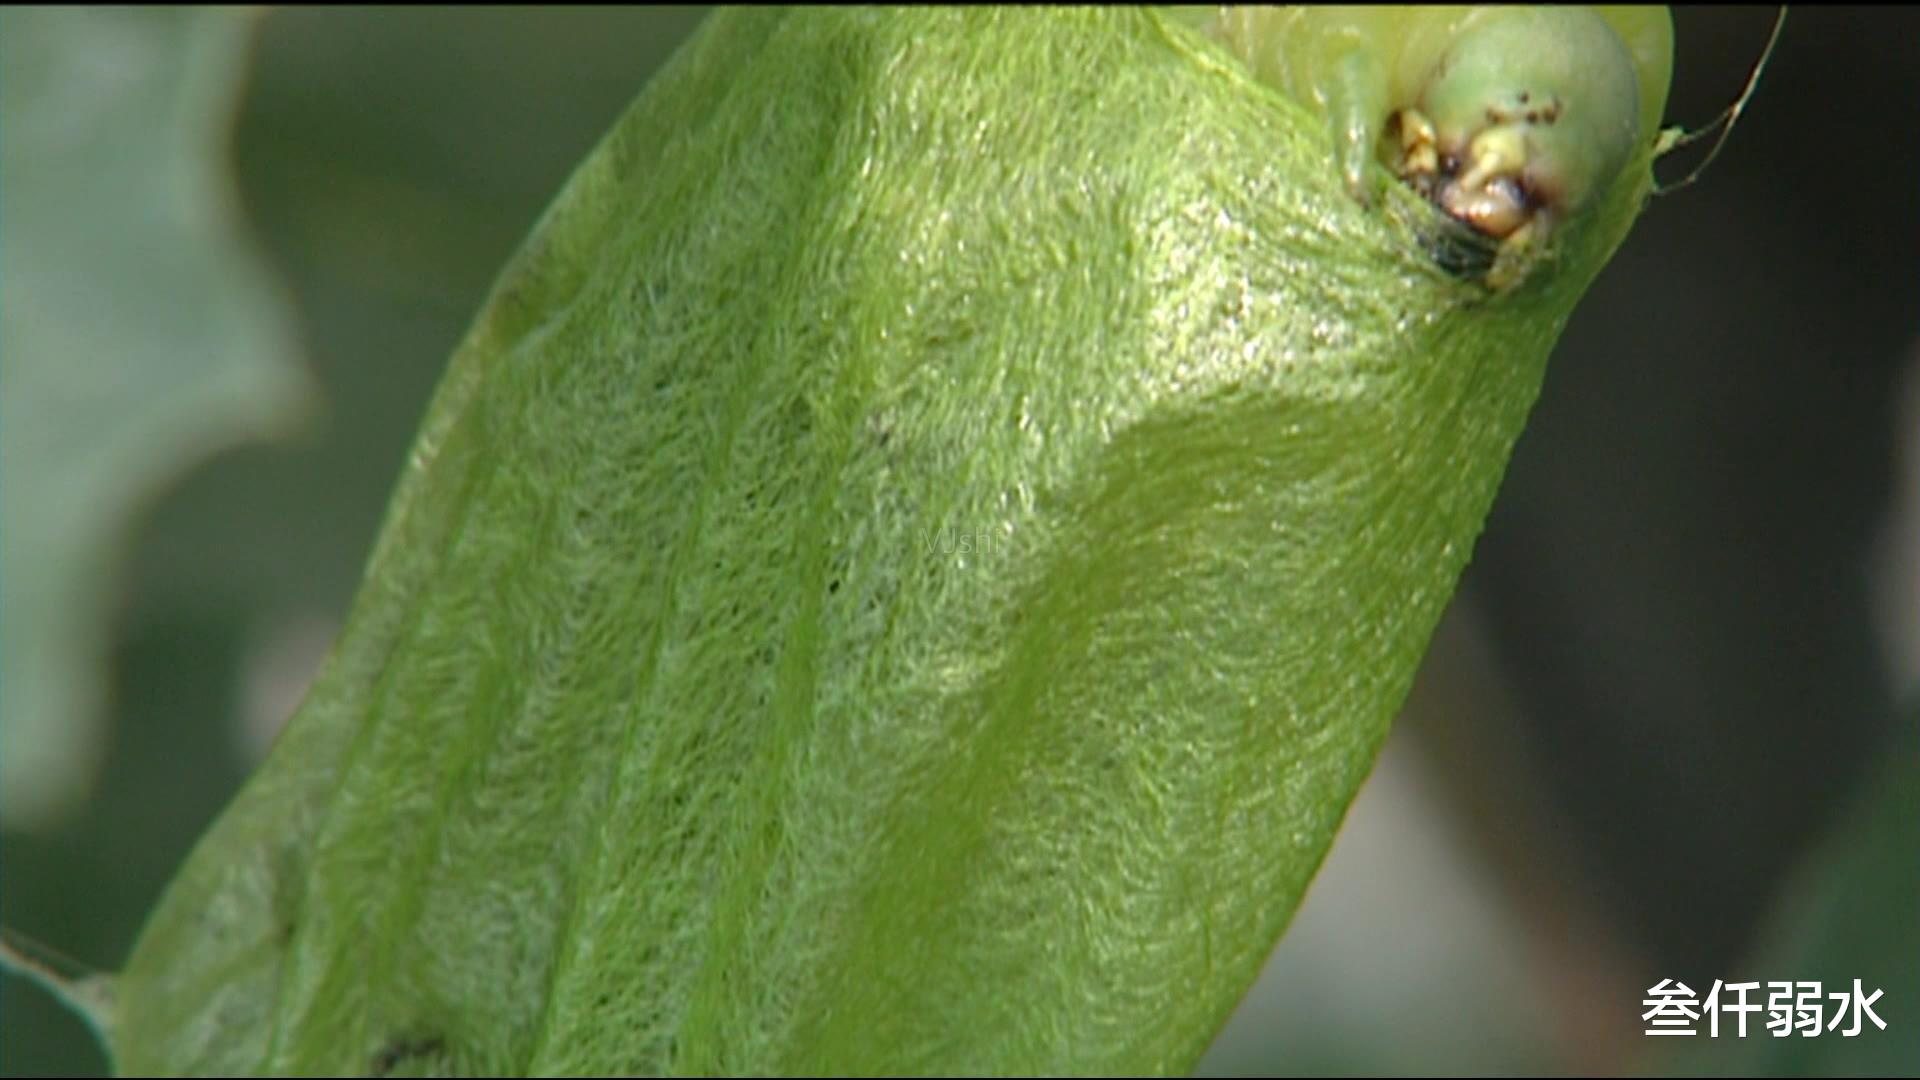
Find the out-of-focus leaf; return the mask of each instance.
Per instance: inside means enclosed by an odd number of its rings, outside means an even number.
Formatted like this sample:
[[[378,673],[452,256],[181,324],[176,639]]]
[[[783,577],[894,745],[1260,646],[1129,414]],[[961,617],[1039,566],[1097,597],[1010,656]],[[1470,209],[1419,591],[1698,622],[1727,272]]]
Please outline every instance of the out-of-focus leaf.
[[[1655,1071],[1672,1072],[1676,1066],[1698,1074],[1738,1076],[1913,1076],[1920,1071],[1920,701],[1909,707],[1895,736],[1886,743],[1866,783],[1827,832],[1826,839],[1798,869],[1795,880],[1773,912],[1767,934],[1744,970],[1726,975],[1724,982],[1761,982],[1747,999],[1765,1008],[1775,980],[1820,983],[1822,1033],[1777,1036],[1767,1029],[1768,1012],[1749,1015],[1746,1039],[1733,1037],[1735,1017],[1722,1014],[1720,1040],[1698,1037],[1681,1046]],[[1862,996],[1882,995],[1870,1005],[1885,1029],[1850,1008],[1856,979]],[[1849,995],[1844,1011],[1829,995]]]
[[[5,647],[0,653],[0,811],[14,827],[43,826],[83,799],[97,761],[105,676],[102,667],[122,533],[144,500],[191,465],[227,445],[284,429],[296,418],[306,392],[286,302],[245,240],[224,150],[248,51],[249,17],[232,9],[24,8],[0,14],[0,139],[0,473],[0,560]]]
[[[337,653],[271,757],[171,886],[122,979],[114,1053],[127,1072],[628,1073],[1175,1071],[1191,1065],[1261,965],[1366,773],[1483,519],[1566,315],[1633,221],[1650,179],[1645,152],[1538,278],[1498,295],[1435,264],[1432,210],[1404,190],[1368,209],[1345,190],[1320,125],[1162,15],[1132,9],[730,9],[708,24],[588,159],[506,274],[435,398]]]

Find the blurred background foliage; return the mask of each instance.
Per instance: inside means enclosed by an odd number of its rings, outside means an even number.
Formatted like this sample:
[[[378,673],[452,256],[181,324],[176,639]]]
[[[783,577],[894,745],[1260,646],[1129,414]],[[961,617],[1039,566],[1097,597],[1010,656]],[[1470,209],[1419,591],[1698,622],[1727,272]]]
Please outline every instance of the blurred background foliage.
[[[1907,130],[1920,73],[1920,12],[1810,7],[1795,12],[1763,85],[1726,152],[1698,186],[1655,202],[1569,326],[1486,533],[1395,735],[1274,961],[1201,1067],[1208,1073],[1589,1072],[1822,1075],[1920,1072],[1920,274],[1920,146]],[[101,757],[64,812],[0,815],[0,919],[92,966],[118,967],[161,887],[270,742],[337,628],[429,392],[495,274],[568,173],[701,17],[699,9],[277,9],[254,21],[255,44],[228,151],[244,214],[293,308],[316,403],[298,435],[226,449],[142,500],[116,560],[80,566],[106,598]],[[1706,993],[1715,980],[1862,979],[1890,1028],[1849,1038],[1649,1040],[1641,1035],[1642,997],[1664,977]],[[1703,124],[1732,98],[1770,28],[1768,9],[1680,9],[1672,122]],[[83,1026],[31,985],[0,981],[0,1074],[86,1074],[106,1067]],[[1,222],[9,470],[24,437],[14,325],[43,300],[12,255],[37,224],[15,214],[16,98],[32,86],[7,52]],[[3,520],[11,560],[32,481],[7,472]],[[8,664],[23,647],[12,592],[5,615]],[[25,727],[8,696],[7,732]]]
[[[6,82],[0,117],[6,140],[0,175],[7,210],[0,271],[6,290],[6,318],[0,322],[0,426],[7,438],[0,476],[9,501],[0,585],[11,633],[0,669],[0,817],[29,828],[69,815],[86,792],[102,746],[102,669],[121,539],[136,508],[214,451],[288,429],[313,391],[300,366],[291,305],[252,242],[224,151],[251,54],[250,17],[222,10],[42,8],[6,14],[0,56]]]

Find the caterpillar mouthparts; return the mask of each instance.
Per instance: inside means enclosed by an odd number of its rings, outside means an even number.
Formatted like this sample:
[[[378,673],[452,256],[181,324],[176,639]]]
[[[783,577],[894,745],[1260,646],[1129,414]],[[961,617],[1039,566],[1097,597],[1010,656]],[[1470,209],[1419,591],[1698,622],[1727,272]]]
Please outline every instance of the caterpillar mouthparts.
[[[1261,79],[1321,114],[1348,190],[1363,204],[1371,202],[1370,166],[1380,165],[1495,248],[1483,271],[1488,285],[1502,289],[1520,280],[1543,252],[1554,231],[1579,214],[1612,185],[1642,142],[1651,139],[1662,105],[1650,87],[1663,87],[1671,58],[1671,27],[1664,10],[1551,7],[1412,8],[1266,7],[1221,7],[1205,27]]]

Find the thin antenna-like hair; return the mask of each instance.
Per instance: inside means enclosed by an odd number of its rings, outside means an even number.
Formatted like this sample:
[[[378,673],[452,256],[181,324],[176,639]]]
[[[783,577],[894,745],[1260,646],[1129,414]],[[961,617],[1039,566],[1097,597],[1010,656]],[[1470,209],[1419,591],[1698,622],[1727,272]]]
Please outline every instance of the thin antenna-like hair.
[[[1666,195],[1687,187],[1699,178],[1718,156],[1752,95],[1782,33],[1788,6],[1782,5],[1779,9],[1769,39],[1749,75],[1741,94],[1709,124],[1690,133],[1680,128],[1670,128],[1661,133],[1655,147],[1656,158],[1718,132],[1719,136],[1703,160],[1678,181],[1670,184],[1655,183],[1653,190],[1654,195]]]

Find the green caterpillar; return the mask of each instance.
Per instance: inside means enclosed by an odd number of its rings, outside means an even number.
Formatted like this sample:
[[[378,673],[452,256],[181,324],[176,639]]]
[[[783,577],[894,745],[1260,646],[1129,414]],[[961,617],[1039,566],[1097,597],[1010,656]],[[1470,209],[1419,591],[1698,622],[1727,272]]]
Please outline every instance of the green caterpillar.
[[[384,1074],[1165,1073],[1190,1068],[1269,955],[1370,766],[1477,536],[1566,315],[1630,227],[1652,181],[1644,145],[1554,230],[1554,260],[1499,293],[1437,267],[1421,235],[1440,215],[1404,186],[1362,206],[1319,130],[1185,21],[1152,10],[741,8],[716,13],[585,161],[503,276],[436,393],[335,654],[261,770],[207,835],[162,900],[119,982],[112,1051],[126,1072]]]
[[[1609,187],[1636,151],[1655,139],[1671,68],[1671,24],[1664,9],[1641,7],[1287,7],[1227,6],[1208,16],[1186,16],[1226,44],[1261,79],[1316,110],[1325,121],[1340,171],[1355,198],[1371,202],[1371,165],[1378,161],[1451,215],[1500,245],[1487,281],[1498,289],[1519,280],[1545,247],[1555,227],[1579,214]]]

